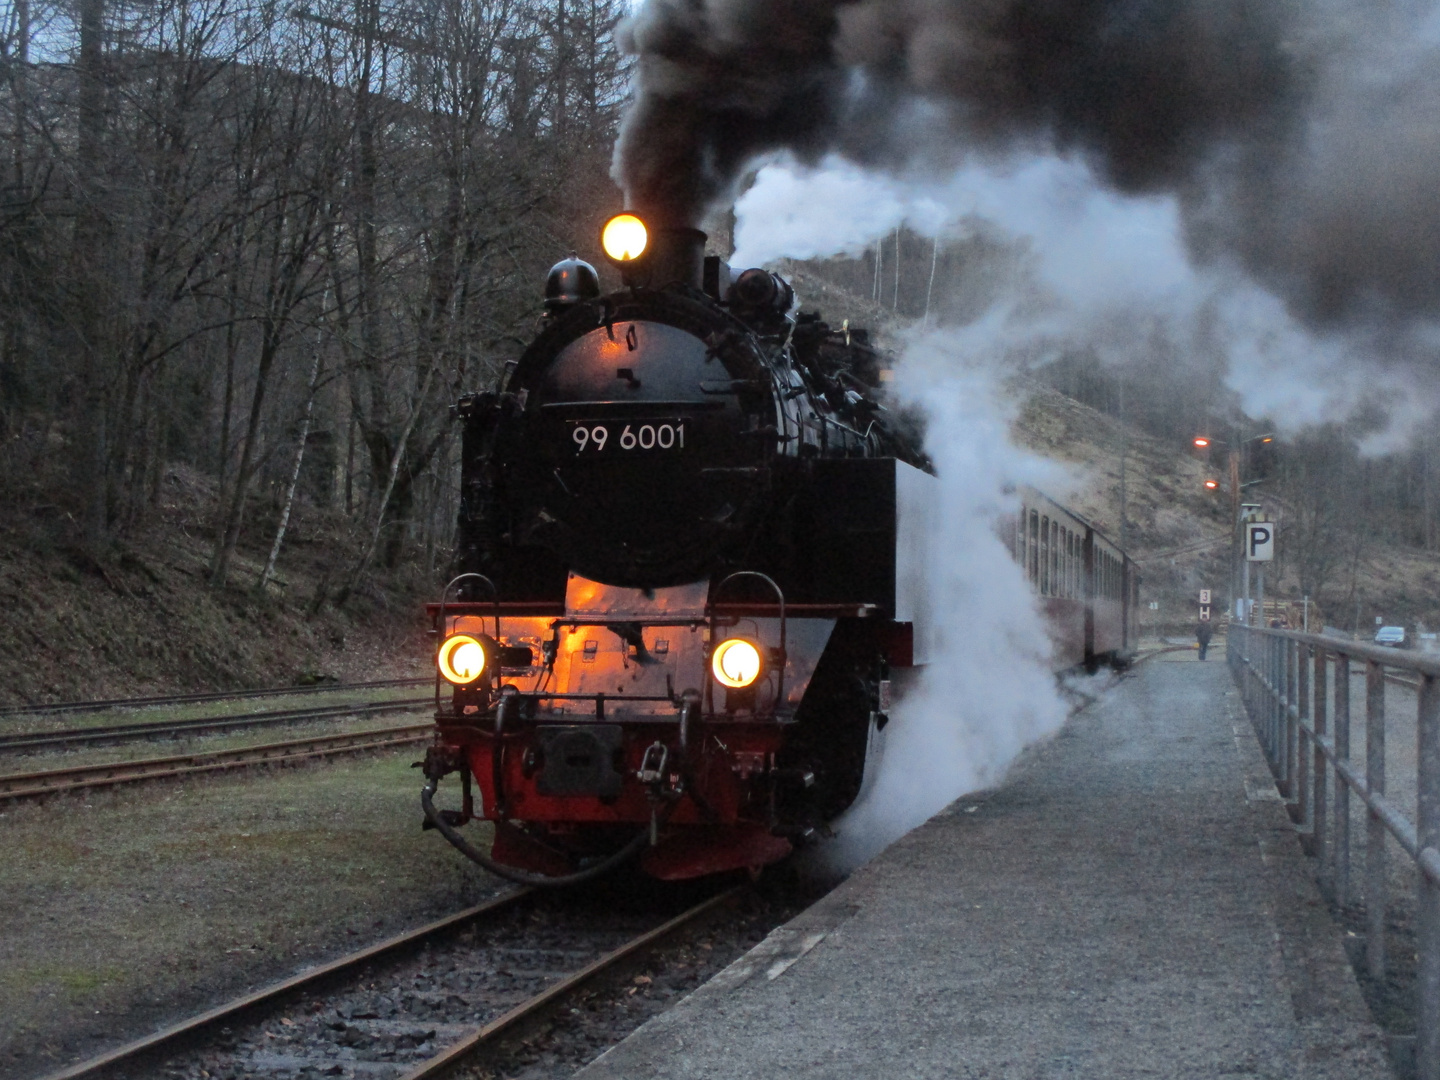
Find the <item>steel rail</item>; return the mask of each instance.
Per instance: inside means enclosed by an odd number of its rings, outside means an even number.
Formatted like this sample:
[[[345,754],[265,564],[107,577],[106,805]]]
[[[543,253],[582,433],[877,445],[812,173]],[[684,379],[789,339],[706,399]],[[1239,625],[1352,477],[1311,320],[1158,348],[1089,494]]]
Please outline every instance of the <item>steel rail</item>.
[[[403,1075],[400,1080],[433,1080],[448,1073],[497,1037],[573,992],[590,979],[654,944],[669,934],[730,899],[747,887],[740,884],[706,900],[657,927],[634,938],[516,1006]]]
[[[270,764],[280,764],[352,752],[408,745],[428,739],[434,734],[433,722],[420,725],[408,725],[265,744],[242,748],[30,772],[0,775],[0,801],[26,799],[97,787],[114,786],[208,772]]]
[[[534,889],[522,888],[508,891],[481,904],[307,970],[87,1060],[44,1076],[40,1080],[92,1080],[127,1062],[152,1061],[163,1051],[180,1048],[209,1030],[264,1006],[275,1005],[299,991],[316,988],[340,976],[458,929],[484,915],[495,913],[538,893]],[[441,1076],[501,1034],[554,1004],[598,975],[659,942],[663,938],[729,900],[747,887],[740,884],[713,896],[605,954],[514,1007],[406,1073],[403,1080],[419,1080]]]
[[[433,702],[430,697],[358,704],[317,706],[303,709],[265,711],[164,722],[153,722],[85,728],[75,728],[51,732],[31,732],[0,736],[0,752],[89,743],[150,738],[204,731],[213,731],[274,725],[296,721],[410,710],[428,706]]]
[[[99,1075],[117,1065],[155,1053],[259,1006],[274,1003],[297,991],[316,986],[338,975],[464,926],[481,916],[502,910],[533,894],[534,890],[522,888],[510,890],[482,903],[307,970],[92,1058],[46,1076],[41,1080],[78,1080]]]
[[[195,693],[165,696],[34,704],[0,708],[0,717],[61,712],[88,712],[127,708],[144,708],[168,705],[249,698],[332,692],[429,684],[431,676],[422,677],[367,681],[363,682]]]

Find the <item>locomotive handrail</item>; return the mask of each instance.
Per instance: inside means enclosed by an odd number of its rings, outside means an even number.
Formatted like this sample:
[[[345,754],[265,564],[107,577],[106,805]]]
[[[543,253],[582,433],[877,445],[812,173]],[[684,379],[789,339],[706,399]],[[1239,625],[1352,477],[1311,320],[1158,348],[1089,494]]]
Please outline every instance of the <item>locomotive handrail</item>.
[[[491,604],[495,620],[495,636],[498,641],[500,634],[500,601],[498,588],[493,581],[485,575],[474,572],[466,572],[455,577],[444,587],[438,607],[438,616],[439,628],[442,634],[445,628],[444,619],[448,594],[459,582],[472,578],[485,582],[490,588],[492,595]],[[485,603],[482,601],[472,601],[467,603]]]
[[[661,626],[671,626],[704,625],[708,623],[709,616],[690,616],[646,617],[630,620],[644,627]],[[602,614],[591,617],[568,617],[553,619],[550,624],[550,628],[561,627],[605,626],[618,623],[620,618],[613,614]]]
[[[784,675],[786,660],[786,603],[783,591],[771,577],[758,571],[748,570],[740,570],[731,573],[711,589],[707,601],[707,618],[712,646],[718,622],[716,615],[717,604],[714,597],[728,584],[738,578],[749,577],[758,578],[770,586],[777,596],[779,610],[780,662],[777,674],[776,711],[780,712],[784,707]]]
[[[447,598],[451,591],[459,582],[472,578],[485,582],[491,590],[495,624],[495,637],[498,642],[500,635],[500,601],[498,588],[492,580],[486,576],[475,572],[467,572],[456,576],[443,589],[438,607],[437,622],[437,636],[443,641],[446,626],[445,617]],[[435,690],[435,704],[436,712],[440,712],[440,699],[442,678],[437,664]]]

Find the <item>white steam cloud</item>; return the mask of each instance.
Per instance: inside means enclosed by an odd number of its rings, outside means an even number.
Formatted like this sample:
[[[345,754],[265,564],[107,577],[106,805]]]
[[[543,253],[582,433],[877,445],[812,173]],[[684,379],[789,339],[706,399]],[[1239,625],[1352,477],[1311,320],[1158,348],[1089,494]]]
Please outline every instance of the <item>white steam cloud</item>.
[[[1009,438],[1009,417],[992,370],[971,360],[954,334],[932,333],[912,339],[897,368],[896,394],[923,407],[930,419],[927,444],[941,481],[930,572],[937,609],[948,613],[939,633],[937,661],[924,667],[917,687],[896,705],[884,734],[884,754],[859,801],[833,825],[837,837],[819,853],[826,864],[842,870],[857,865],[967,792],[994,785],[1023,748],[1058,730],[1067,715],[1052,674],[1050,639],[1026,579],[997,535],[1000,515],[1019,507],[1012,485],[1062,479],[1052,466],[1014,447]]]
[[[1023,748],[1059,730],[1067,712],[1055,685],[1046,628],[1027,582],[998,537],[996,523],[1018,501],[1004,492],[1029,482],[1063,498],[1065,479],[1012,445],[1001,383],[1018,364],[1034,366],[1080,349],[1102,362],[1221,364],[1247,411],[1290,431],[1364,411],[1387,414],[1390,424],[1365,447],[1375,453],[1395,448],[1432,413],[1440,331],[1422,318],[1390,324],[1305,322],[1231,258],[1213,255],[1202,268],[1194,262],[1185,209],[1175,194],[1126,195],[1103,183],[1080,158],[1040,153],[972,160],[942,180],[881,175],[834,156],[812,167],[785,156],[763,167],[737,205],[735,266],[763,265],[776,259],[856,255],[903,224],[920,234],[949,239],[1000,238],[1015,256],[1010,269],[981,284],[980,317],[911,337],[898,365],[895,392],[929,414],[927,445],[942,482],[933,568],[938,608],[949,612],[938,661],[925,668],[916,687],[891,714],[882,761],[856,804],[834,824],[837,835],[819,857],[839,869],[855,865],[968,792],[996,784]]]
[[[737,203],[736,266],[760,265],[779,257],[811,258],[858,253],[902,224],[923,235],[960,239],[980,231],[1003,237],[1025,254],[1023,275],[995,286],[985,316],[961,332],[997,364],[1042,363],[1069,350],[1086,349],[1102,361],[1220,364],[1247,413],[1271,417],[1286,432],[1358,414],[1383,414],[1389,421],[1364,447],[1374,453],[1398,448],[1434,412],[1440,327],[1420,319],[1380,331],[1372,325],[1314,329],[1294,317],[1284,302],[1255,283],[1236,263],[1217,259],[1201,270],[1190,259],[1181,205],[1173,195],[1127,196],[1103,185],[1082,161],[1040,154],[997,163],[993,158],[970,163],[942,182],[931,179],[903,180],[875,174],[833,157],[814,170],[786,159],[766,165]]]

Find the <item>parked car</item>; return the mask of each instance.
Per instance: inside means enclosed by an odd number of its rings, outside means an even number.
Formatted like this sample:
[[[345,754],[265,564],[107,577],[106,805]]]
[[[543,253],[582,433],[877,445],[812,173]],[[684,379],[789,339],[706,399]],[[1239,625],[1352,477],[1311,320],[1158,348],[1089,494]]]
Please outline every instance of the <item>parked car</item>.
[[[1375,633],[1374,644],[1397,648],[1405,648],[1408,643],[1405,628],[1400,626],[1383,626]]]

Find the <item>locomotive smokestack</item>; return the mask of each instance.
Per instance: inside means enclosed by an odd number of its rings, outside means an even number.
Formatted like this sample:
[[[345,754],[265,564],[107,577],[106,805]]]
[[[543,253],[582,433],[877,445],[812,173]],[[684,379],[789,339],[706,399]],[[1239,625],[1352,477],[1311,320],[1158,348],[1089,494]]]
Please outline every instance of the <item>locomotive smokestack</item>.
[[[670,224],[664,220],[647,219],[632,211],[625,211],[610,218],[601,229],[601,247],[610,261],[619,268],[626,284],[633,287],[660,288],[680,284],[699,289],[703,287],[706,234],[698,229]]]
[[[682,282],[697,289],[702,288],[704,256],[707,234],[697,228],[661,226],[652,231],[652,247],[644,273],[646,284],[657,288]]]

